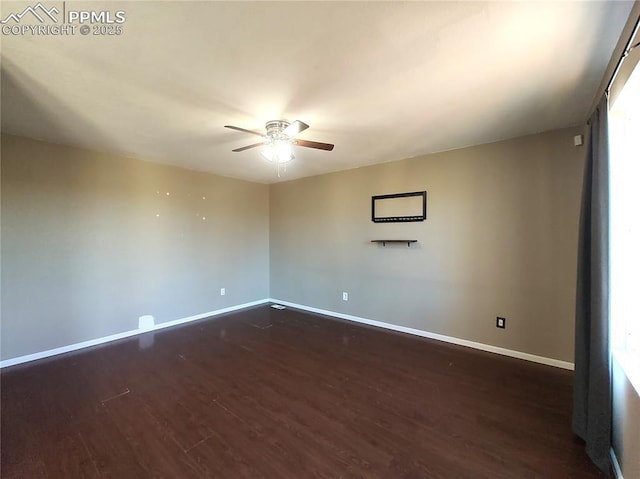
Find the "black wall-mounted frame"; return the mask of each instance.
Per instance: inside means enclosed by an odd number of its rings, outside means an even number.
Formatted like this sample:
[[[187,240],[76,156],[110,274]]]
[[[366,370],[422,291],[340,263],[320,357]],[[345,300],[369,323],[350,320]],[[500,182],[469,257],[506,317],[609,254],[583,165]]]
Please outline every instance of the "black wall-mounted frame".
[[[427,202],[427,191],[419,191],[417,192],[413,192],[394,194],[372,196],[371,205],[371,218],[374,223],[399,222],[416,222],[426,220]],[[378,216],[376,213],[376,204],[380,205],[379,202],[390,199],[404,198],[408,197],[422,197],[422,213],[411,211],[409,213],[419,213],[417,214],[386,216]]]

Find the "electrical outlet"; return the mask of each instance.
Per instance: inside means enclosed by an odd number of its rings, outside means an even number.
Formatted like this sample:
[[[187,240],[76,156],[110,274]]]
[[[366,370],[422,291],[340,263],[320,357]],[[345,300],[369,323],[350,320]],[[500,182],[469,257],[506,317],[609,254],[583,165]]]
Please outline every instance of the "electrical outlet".
[[[226,295],[226,288],[221,288],[220,291],[220,295],[222,296]]]
[[[349,292],[344,292],[343,291],[342,296],[343,301],[348,301],[349,296],[348,293]]]
[[[505,329],[506,327],[506,319],[502,317],[497,317],[496,320],[496,327],[498,328]]]

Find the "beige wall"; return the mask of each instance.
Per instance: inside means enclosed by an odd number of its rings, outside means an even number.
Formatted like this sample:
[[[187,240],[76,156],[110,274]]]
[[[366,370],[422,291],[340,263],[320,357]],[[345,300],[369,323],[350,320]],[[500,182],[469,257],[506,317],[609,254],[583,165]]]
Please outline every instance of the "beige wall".
[[[140,315],[152,314],[159,323],[265,298],[269,296],[269,215],[268,186],[167,166],[7,135],[2,135],[2,360],[135,329]],[[227,296],[220,296],[221,287],[226,287]]]
[[[271,297],[300,304],[432,332],[565,361],[573,362],[574,314],[578,223],[584,152],[584,147],[573,147],[573,136],[582,130],[573,128],[374,166],[272,185],[270,195]],[[374,224],[370,218],[371,195],[428,190],[428,220],[417,223]],[[416,245],[374,245],[369,240],[383,238],[418,239]],[[507,317],[506,331],[495,328],[495,316]],[[342,291],[350,292],[349,302],[342,302]]]
[[[572,137],[580,130],[570,129],[267,186],[7,135],[2,136],[2,359],[9,358],[135,329],[139,315],[150,314],[163,322],[268,297],[279,299],[567,361],[573,361],[573,315],[578,213],[584,148],[573,148]],[[370,195],[427,189],[428,193],[428,220],[420,223],[373,224],[370,219]],[[378,246],[369,241],[378,238],[418,238],[418,244]],[[495,329],[496,315],[507,317],[507,330]],[[349,291],[350,301],[341,301],[342,291]],[[228,295],[220,297],[219,288],[225,287]]]

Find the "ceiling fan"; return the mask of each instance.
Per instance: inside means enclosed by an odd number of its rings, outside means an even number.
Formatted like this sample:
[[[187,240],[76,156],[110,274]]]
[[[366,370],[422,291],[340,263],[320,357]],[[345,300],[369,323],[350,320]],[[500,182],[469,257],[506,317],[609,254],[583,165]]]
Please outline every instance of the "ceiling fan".
[[[292,150],[292,146],[299,146],[329,151],[333,150],[334,144],[323,143],[295,138],[299,133],[309,128],[308,124],[297,120],[291,123],[283,120],[274,120],[266,122],[265,127],[266,133],[254,131],[230,125],[224,125],[227,128],[263,137],[263,141],[232,150],[234,152],[239,152],[261,146],[265,147],[261,153],[269,161],[280,164],[295,159]]]

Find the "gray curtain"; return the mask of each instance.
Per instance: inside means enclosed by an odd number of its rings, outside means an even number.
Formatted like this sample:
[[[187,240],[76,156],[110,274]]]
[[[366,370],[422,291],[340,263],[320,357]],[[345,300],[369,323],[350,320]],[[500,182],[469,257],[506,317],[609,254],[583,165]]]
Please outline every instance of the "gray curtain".
[[[611,468],[610,454],[611,440],[611,376],[609,342],[609,156],[608,133],[608,106],[606,96],[603,96],[589,122],[589,137],[584,176],[580,226],[576,308],[573,431],[586,442],[586,453],[596,465],[609,476]]]

